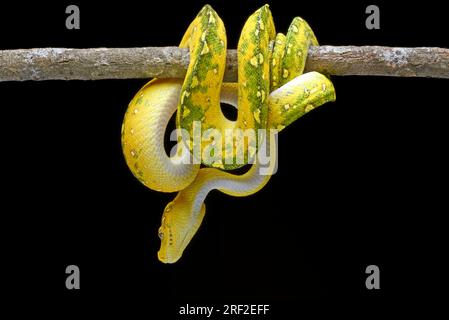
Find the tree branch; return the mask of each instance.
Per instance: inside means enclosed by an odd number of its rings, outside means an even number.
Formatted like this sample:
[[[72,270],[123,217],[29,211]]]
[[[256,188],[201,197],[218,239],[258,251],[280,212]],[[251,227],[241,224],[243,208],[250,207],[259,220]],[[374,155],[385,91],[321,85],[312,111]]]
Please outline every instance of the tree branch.
[[[183,78],[189,62],[189,54],[187,49],[180,49],[176,47],[147,47],[143,48],[102,48],[80,49],[49,48],[6,50],[0,51],[0,81],[53,80],[88,80],[111,79],[144,78],[158,77],[163,78]],[[315,70],[325,74],[338,75],[352,75],[449,78],[449,49],[439,48],[399,48],[372,46],[322,46],[310,48],[305,71]],[[225,81],[237,81],[237,61],[236,50],[228,50]]]

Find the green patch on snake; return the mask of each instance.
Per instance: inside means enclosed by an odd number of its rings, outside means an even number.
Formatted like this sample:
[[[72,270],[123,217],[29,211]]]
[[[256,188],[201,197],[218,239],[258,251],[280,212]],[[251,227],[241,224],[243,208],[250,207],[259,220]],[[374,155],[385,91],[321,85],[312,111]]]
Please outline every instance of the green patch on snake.
[[[204,12],[205,11],[207,10],[209,13],[211,10],[212,9],[210,5],[206,4],[207,5],[204,5],[202,9],[199,12],[196,17],[200,17]]]
[[[187,87],[193,90],[195,86],[192,87],[193,80],[196,76],[198,81],[204,81],[210,68],[212,60],[212,56],[210,55],[204,55],[200,57],[198,57],[198,62],[195,67],[193,71],[190,75],[186,83],[185,81],[184,87]],[[196,50],[200,52],[200,49]]]
[[[208,92],[210,88],[206,85],[202,85],[204,86],[199,86],[198,89],[198,91],[204,94]]]
[[[247,63],[244,67],[245,75],[247,79],[247,90],[245,90],[247,94],[247,98],[250,105],[250,110],[254,117],[255,113],[256,126],[255,129],[264,128],[264,124],[266,123],[267,111],[267,101],[266,96],[269,91],[269,87],[266,81],[262,81],[262,75],[263,71],[261,66],[255,67],[252,63]]]
[[[193,72],[191,72],[184,84],[185,88],[189,87],[193,90],[195,86],[192,87],[193,80],[196,78],[199,83],[205,80],[208,72],[215,72],[212,70],[217,69],[218,65],[213,58],[216,54],[220,54],[215,49],[215,45],[212,49],[208,54],[200,55],[203,50],[204,43],[203,46],[198,46],[197,50],[196,50],[195,54],[197,58],[197,61],[193,69]],[[219,51],[223,51],[220,48]]]
[[[224,41],[219,37],[217,28],[211,28],[211,24],[215,21],[219,19],[218,15],[210,10],[209,12],[201,17],[201,32],[206,36],[201,38],[203,45],[206,43],[210,45],[213,49],[216,54],[222,54],[225,48],[220,44]],[[212,20],[211,18],[212,15]]]
[[[305,63],[305,58],[307,55],[307,51],[308,45],[302,41],[298,41],[301,34],[294,31],[302,27],[299,22],[299,21],[296,17],[291,24],[287,33],[285,40],[285,45],[283,49],[282,59],[282,63],[279,69],[282,75],[279,80],[279,86],[281,86],[289,81],[295,77],[298,73],[302,73]],[[294,53],[297,52],[305,52],[300,56]]]
[[[242,40],[241,40],[239,48],[239,54],[245,56],[247,52],[248,48],[248,43],[249,43],[247,39],[245,38]]]
[[[183,106],[183,113],[179,118],[181,127],[191,132],[193,128],[193,122],[196,121],[201,121],[205,115],[205,111],[203,107],[198,105],[191,104],[190,102],[186,102]]]
[[[265,32],[265,30],[260,29],[260,25],[261,24],[257,23],[257,27],[254,32],[250,33],[249,36],[250,42],[254,43],[258,43],[263,36]]]
[[[191,56],[196,57],[196,63],[188,74],[183,85],[183,89],[188,89],[193,91],[197,85],[206,79],[208,71],[214,72],[219,65],[214,61],[214,57],[223,54],[225,47],[221,44],[222,41],[214,28],[207,28],[207,15],[202,16],[202,31],[201,41],[192,48]]]
[[[281,123],[282,125],[287,126],[302,116],[306,113],[327,102],[335,99],[335,91],[331,88],[327,89],[325,84],[322,84],[321,89],[317,89],[313,84],[309,84],[300,95],[298,95],[295,102],[287,108],[282,108],[282,116],[283,120]]]

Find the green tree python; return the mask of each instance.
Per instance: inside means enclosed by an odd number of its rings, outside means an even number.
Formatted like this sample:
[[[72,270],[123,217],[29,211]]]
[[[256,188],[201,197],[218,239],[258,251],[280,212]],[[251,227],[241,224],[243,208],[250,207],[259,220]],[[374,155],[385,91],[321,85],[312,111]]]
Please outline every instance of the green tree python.
[[[122,148],[128,167],[136,178],[148,188],[162,192],[179,192],[174,200],[166,206],[158,233],[162,243],[157,257],[164,263],[175,263],[182,255],[184,250],[198,229],[205,214],[205,199],[209,191],[215,189],[232,196],[248,196],[260,190],[270,179],[270,174],[262,174],[262,166],[258,156],[261,149],[270,148],[270,159],[276,161],[276,152],[271,151],[275,141],[270,134],[263,136],[256,133],[265,130],[277,133],[309,111],[327,102],[336,100],[334,88],[328,77],[316,72],[303,73],[309,46],[318,44],[314,34],[307,22],[298,17],[293,20],[286,34],[276,33],[274,23],[267,4],[251,15],[244,25],[238,44],[238,83],[223,83],[226,57],[226,32],[222,20],[210,6],[205,5],[188,28],[179,46],[190,50],[190,62],[184,79],[153,79],[138,92],[129,104],[122,126]],[[176,148],[168,156],[164,146],[164,136],[169,120],[176,111],[176,131],[173,137],[177,143]],[[237,119],[233,121],[227,119],[220,108],[223,102],[237,107]],[[226,171],[242,167],[248,163],[252,164],[246,173],[238,175]],[[219,139],[220,135],[231,139]],[[256,134],[245,135],[249,131]]]

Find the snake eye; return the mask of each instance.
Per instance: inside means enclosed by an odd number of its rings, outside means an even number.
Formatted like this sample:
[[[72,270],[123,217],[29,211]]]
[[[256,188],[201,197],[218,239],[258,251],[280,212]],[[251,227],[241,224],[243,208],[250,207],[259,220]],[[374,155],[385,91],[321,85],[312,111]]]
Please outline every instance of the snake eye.
[[[162,240],[163,240],[164,234],[162,230],[160,229],[162,228],[159,228],[158,233],[159,238]]]

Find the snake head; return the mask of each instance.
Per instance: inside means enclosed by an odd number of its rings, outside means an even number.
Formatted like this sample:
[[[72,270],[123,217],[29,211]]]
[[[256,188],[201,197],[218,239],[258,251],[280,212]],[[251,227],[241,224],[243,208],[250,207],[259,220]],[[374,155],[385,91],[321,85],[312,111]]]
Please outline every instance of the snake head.
[[[158,259],[164,263],[174,263],[180,259],[184,250],[198,229],[201,223],[205,213],[205,206],[203,202],[200,210],[194,210],[191,201],[188,201],[181,191],[172,202],[168,203],[162,216],[162,222],[157,234],[161,240],[161,245],[158,254]]]

